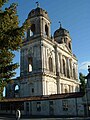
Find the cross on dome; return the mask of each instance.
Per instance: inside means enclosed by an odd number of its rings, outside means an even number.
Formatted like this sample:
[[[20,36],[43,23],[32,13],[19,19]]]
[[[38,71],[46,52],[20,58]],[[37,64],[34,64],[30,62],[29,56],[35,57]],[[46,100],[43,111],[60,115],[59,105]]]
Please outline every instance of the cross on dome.
[[[62,27],[62,26],[60,21],[59,20],[60,28]]]
[[[38,9],[40,6],[40,5],[38,1],[36,3]]]

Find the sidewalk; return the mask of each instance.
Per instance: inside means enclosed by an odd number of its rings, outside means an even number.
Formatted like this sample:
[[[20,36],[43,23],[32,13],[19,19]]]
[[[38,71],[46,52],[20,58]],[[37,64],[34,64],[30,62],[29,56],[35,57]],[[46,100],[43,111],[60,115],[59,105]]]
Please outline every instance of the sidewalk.
[[[20,120],[90,120],[90,117],[62,117],[52,116],[54,117],[50,116],[52,117],[48,116],[47,117],[45,116],[22,116]],[[14,115],[0,115],[0,120],[16,120],[16,116]]]

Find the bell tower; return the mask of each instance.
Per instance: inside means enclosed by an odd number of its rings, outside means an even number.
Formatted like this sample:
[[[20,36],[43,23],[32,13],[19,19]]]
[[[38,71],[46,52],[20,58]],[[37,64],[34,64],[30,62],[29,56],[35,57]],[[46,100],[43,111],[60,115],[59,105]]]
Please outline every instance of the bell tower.
[[[46,94],[44,92],[44,88],[45,84],[42,82],[45,80],[41,79],[44,77],[42,77],[44,73],[44,66],[47,66],[44,64],[45,58],[46,60],[45,53],[45,47],[44,45],[45,41],[51,42],[50,23],[51,25],[50,19],[49,19],[47,11],[40,8],[39,4],[37,2],[37,6],[36,9],[32,9],[30,13],[29,14],[27,19],[31,20],[30,21],[30,27],[27,31],[27,36],[25,40],[23,41],[23,45],[20,52],[20,74],[21,82],[20,95],[23,96],[33,96]]]
[[[26,18],[30,20],[30,24],[31,24],[29,29],[27,30],[27,34],[26,38],[23,43],[23,45],[21,51],[21,55],[20,53],[21,57],[20,60],[21,62],[20,67],[21,65],[20,69],[21,77],[24,74],[28,74],[28,72],[32,72],[34,70],[42,68],[42,62],[40,62],[41,58],[38,58],[39,60],[39,62],[36,62],[37,59],[35,58],[38,57],[42,56],[41,55],[41,48],[40,48],[42,43],[40,42],[42,41],[41,38],[41,37],[45,37],[49,40],[51,36],[50,29],[50,24],[51,24],[47,11],[42,9],[41,7],[40,9],[40,6],[38,2],[37,1],[37,5],[36,9],[32,9],[28,15],[28,18]],[[38,45],[36,45],[36,40],[38,43]],[[38,56],[35,55],[38,54]]]
[[[40,9],[40,6],[38,2],[36,2],[37,4],[37,8],[36,9],[32,9],[28,16],[28,20],[29,18],[30,20],[31,27],[28,29],[27,34],[27,39],[29,40],[30,37],[35,36],[33,37],[40,36],[45,36],[50,37],[50,25],[51,23],[49,18],[48,15],[47,11],[42,9],[41,7]]]
[[[63,28],[60,22],[59,22],[60,24],[60,28],[55,31],[54,36],[55,41],[59,44],[65,44],[70,52],[72,52],[72,40],[70,36],[69,31]]]

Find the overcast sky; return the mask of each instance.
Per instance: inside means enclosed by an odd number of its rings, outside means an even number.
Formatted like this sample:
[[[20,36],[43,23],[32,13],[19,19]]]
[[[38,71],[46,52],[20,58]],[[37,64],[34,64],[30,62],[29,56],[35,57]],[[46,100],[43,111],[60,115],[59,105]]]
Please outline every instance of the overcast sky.
[[[88,71],[87,70],[87,66],[90,65],[90,36],[89,38],[90,32],[90,0],[38,0],[39,4],[40,2],[40,7],[46,10],[47,11],[52,23],[51,26],[51,32],[53,36],[54,31],[59,28],[59,20],[61,23],[63,28],[69,30],[71,38],[72,38],[72,46],[73,52],[76,56],[78,60],[78,71],[81,72],[86,75]],[[35,0],[9,0],[8,4],[4,6],[8,6],[13,2],[19,3],[18,4],[18,12],[20,24],[21,26],[23,22],[24,22],[28,15],[31,10],[36,8],[36,3],[34,2],[38,2]],[[16,54],[16,56],[14,60],[15,62],[19,62],[20,61],[20,57],[19,54]],[[17,75],[15,76],[19,76],[19,69],[17,71]]]

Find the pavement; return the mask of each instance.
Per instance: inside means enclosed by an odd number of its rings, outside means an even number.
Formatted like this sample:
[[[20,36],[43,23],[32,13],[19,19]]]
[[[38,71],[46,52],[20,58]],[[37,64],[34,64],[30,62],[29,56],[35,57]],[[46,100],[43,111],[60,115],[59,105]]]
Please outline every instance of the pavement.
[[[43,118],[39,117],[41,118],[37,117],[31,117],[33,118],[29,117],[31,118],[27,117],[23,116],[25,117],[23,117],[19,120],[90,120],[90,117],[75,117],[61,118],[60,117],[56,118],[52,117],[53,118]],[[1,116],[0,114],[0,120],[16,120],[15,116],[8,116],[10,115],[6,116],[7,115]]]
[[[73,118],[22,118],[19,120],[90,120],[90,117],[85,118],[79,117],[75,117]],[[9,117],[11,116],[5,117],[1,117],[0,115],[0,120],[16,120],[16,118],[14,117]]]

